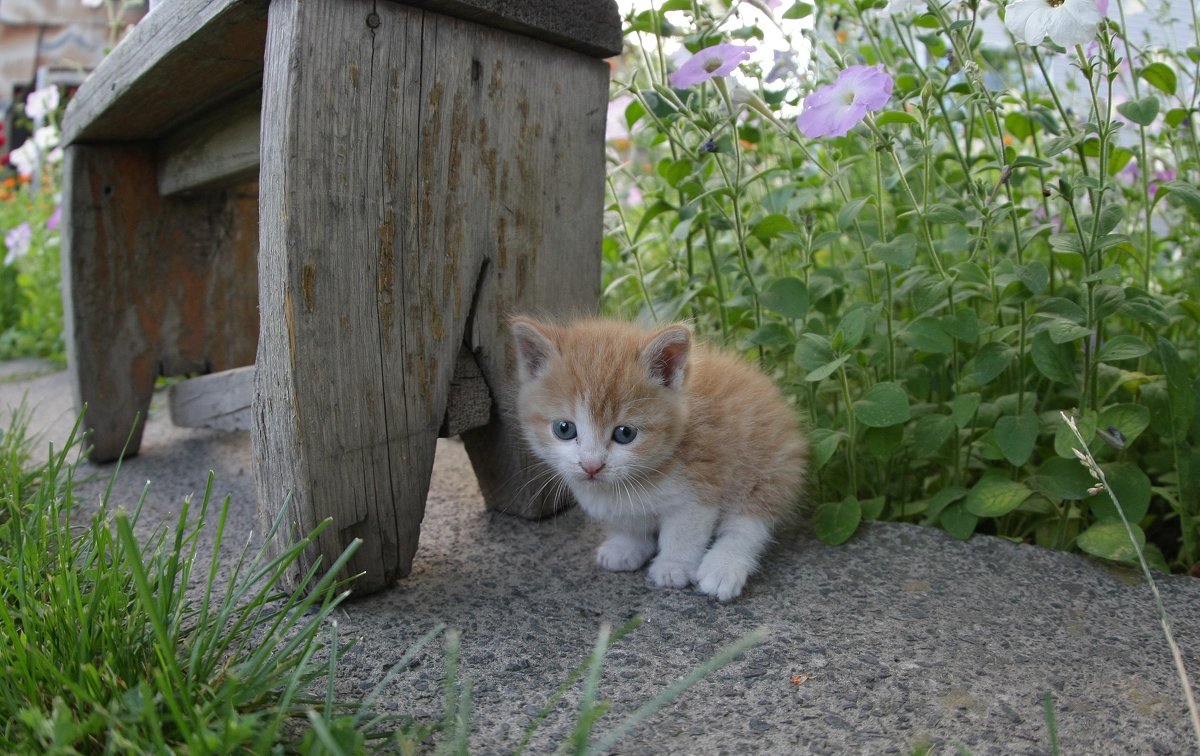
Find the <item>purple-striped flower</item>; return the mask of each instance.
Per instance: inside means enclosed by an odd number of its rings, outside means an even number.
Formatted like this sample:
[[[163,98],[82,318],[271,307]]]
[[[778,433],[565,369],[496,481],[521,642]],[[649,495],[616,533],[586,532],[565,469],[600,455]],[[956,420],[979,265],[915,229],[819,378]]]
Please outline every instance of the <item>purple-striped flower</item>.
[[[894,81],[881,65],[873,66],[855,65],[842,70],[834,82],[818,89],[805,98],[803,110],[797,120],[797,127],[806,137],[843,136],[863,119],[868,112],[882,108],[891,96]]]
[[[715,77],[728,75],[756,49],[755,47],[728,43],[721,43],[700,50],[680,66],[669,78],[670,86],[677,89],[690,87]]]

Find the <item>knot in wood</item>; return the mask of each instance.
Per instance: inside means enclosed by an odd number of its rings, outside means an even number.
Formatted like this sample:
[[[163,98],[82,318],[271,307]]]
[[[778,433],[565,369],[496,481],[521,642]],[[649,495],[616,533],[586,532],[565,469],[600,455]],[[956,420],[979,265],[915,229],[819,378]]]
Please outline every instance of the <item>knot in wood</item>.
[[[366,22],[368,27],[372,29],[377,29],[380,25],[380,18],[378,14],[372,11],[367,17]]]

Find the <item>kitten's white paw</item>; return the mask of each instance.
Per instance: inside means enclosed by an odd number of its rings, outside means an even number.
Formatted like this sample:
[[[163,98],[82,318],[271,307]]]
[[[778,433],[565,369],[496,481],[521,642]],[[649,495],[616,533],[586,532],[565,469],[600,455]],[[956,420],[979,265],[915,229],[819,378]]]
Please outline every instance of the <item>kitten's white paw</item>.
[[[640,569],[654,553],[656,549],[655,541],[649,537],[639,538],[623,534],[617,534],[611,536],[603,542],[597,551],[597,563],[601,568],[612,571],[634,571]]]
[[[682,562],[671,560],[665,560],[659,557],[652,562],[648,572],[648,576],[655,586],[660,587],[679,588],[686,587],[694,581],[696,576],[694,566]]]
[[[715,597],[722,602],[726,602],[740,595],[748,578],[750,570],[746,564],[725,558],[718,554],[709,553],[702,561],[697,573],[697,585],[701,592]]]

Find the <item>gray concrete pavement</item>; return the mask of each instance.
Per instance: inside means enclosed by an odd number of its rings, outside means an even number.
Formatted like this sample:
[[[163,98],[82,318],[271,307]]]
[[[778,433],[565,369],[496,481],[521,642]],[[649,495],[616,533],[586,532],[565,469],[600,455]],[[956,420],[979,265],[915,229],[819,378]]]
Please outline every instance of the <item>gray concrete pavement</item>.
[[[461,445],[445,440],[439,449],[420,547],[412,575],[387,592],[351,602],[338,614],[341,634],[364,639],[342,664],[339,692],[355,699],[375,685],[414,639],[441,621],[462,631],[463,671],[474,682],[473,753],[511,753],[537,710],[590,650],[601,622],[618,626],[637,613],[646,622],[611,649],[599,692],[614,704],[597,729],[602,732],[733,640],[762,626],[768,640],[691,690],[620,743],[621,753],[909,753],[927,744],[936,753],[1037,754],[1050,752],[1042,699],[1051,690],[1064,754],[1198,753],[1182,694],[1147,588],[1133,570],[982,536],[963,543],[935,530],[900,524],[871,524],[842,547],[828,547],[801,533],[784,537],[740,600],[723,606],[691,591],[656,591],[641,574],[606,574],[592,564],[600,534],[578,510],[537,523],[485,511]],[[151,411],[140,456],[124,462],[113,498],[132,506],[149,480],[145,524],[174,517],[183,498],[203,491],[208,469],[216,471],[216,494],[232,496],[230,531],[241,541],[255,527],[250,443],[246,434],[174,428],[160,398]],[[26,393],[44,440],[64,439],[75,417],[65,374],[36,362],[0,363],[0,417]],[[435,717],[441,708],[441,649],[430,649],[386,690],[381,707]],[[1192,677],[1200,677],[1200,579],[1164,576],[1159,583]],[[570,691],[536,735],[530,753],[552,751],[572,728],[579,688]],[[95,497],[114,468],[82,466],[99,477],[81,490]]]

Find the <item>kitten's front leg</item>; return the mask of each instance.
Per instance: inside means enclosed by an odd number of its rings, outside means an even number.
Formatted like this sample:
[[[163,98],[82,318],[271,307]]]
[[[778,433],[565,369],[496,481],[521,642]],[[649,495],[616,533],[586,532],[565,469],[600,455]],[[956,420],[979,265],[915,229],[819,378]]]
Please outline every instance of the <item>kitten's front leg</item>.
[[[697,578],[698,589],[724,603],[740,595],[749,575],[757,568],[760,557],[771,538],[771,526],[769,522],[751,516],[731,516],[722,521],[715,541],[699,566]]]
[[[718,515],[717,509],[694,504],[684,504],[663,515],[660,530],[658,555],[651,564],[648,574],[651,581],[658,587],[685,587],[697,579],[697,571],[714,530]]]
[[[618,523],[608,523],[608,537],[597,550],[597,564],[604,569],[612,571],[632,571],[640,569],[656,552],[655,529],[653,520],[639,518],[635,520],[624,520]]]

